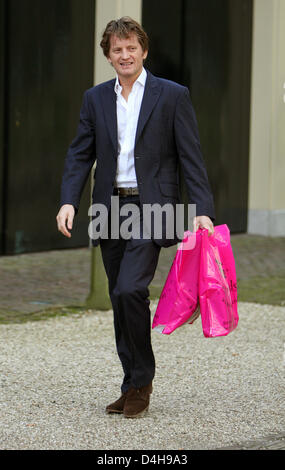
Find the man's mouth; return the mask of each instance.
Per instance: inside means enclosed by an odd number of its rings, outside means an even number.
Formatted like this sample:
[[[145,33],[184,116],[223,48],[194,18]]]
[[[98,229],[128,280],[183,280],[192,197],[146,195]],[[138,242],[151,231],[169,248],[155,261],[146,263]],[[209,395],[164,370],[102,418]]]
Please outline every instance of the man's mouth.
[[[123,67],[131,66],[133,63],[134,62],[126,62],[125,63],[121,63],[119,64]]]

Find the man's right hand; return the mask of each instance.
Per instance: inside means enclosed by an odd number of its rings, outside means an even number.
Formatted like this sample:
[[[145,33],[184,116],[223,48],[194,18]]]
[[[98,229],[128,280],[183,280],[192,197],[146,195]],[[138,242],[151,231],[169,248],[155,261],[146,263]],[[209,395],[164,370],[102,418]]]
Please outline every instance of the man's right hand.
[[[71,234],[69,230],[72,230],[74,216],[75,214],[75,210],[73,205],[69,204],[64,204],[60,209],[56,217],[58,229],[62,234],[69,238],[71,237]]]

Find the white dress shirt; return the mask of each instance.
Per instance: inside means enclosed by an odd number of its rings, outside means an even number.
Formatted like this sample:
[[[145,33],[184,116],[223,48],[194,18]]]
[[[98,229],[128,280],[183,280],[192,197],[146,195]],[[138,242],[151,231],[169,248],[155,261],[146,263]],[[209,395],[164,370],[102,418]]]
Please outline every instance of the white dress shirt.
[[[128,102],[122,95],[122,89],[117,75],[114,89],[117,95],[117,119],[118,141],[118,155],[117,162],[116,185],[118,187],[136,187],[137,184],[134,161],[134,151],[136,130],[144,91],[147,74],[144,68],[132,87],[132,90],[128,97]]]

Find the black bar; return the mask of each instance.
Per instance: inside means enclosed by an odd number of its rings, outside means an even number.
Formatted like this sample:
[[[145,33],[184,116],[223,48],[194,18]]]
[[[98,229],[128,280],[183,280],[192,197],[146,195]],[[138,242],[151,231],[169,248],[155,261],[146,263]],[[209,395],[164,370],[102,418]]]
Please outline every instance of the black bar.
[[[5,254],[6,240],[6,218],[7,196],[7,188],[8,156],[8,124],[9,118],[8,114],[9,86],[9,55],[8,51],[9,47],[9,23],[8,0],[0,0],[0,10],[1,24],[0,28],[1,32],[1,42],[0,56],[1,66],[0,87],[1,91],[0,100],[0,140],[1,144],[0,157],[0,233],[0,254]]]

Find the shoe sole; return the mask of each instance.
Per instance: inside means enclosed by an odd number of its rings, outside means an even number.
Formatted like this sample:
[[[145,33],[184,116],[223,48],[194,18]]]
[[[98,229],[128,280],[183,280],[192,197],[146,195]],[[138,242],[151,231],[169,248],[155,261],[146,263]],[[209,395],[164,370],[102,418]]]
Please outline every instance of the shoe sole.
[[[134,415],[129,415],[125,413],[124,412],[124,417],[129,418],[136,418],[143,417],[148,411],[149,407],[146,408],[140,412]]]
[[[107,410],[106,408],[106,413],[109,414],[123,414],[123,410],[115,410],[109,409]]]

